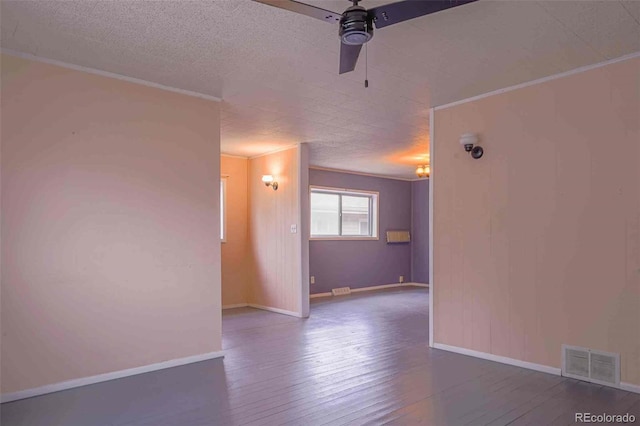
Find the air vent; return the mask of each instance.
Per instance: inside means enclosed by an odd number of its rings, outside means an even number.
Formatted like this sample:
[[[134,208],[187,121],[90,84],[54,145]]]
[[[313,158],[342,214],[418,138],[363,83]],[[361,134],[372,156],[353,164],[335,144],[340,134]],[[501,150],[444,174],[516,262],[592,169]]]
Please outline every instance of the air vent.
[[[619,354],[605,352],[567,345],[562,345],[562,375],[564,376],[601,384],[606,385],[618,386],[620,381],[620,359]]]
[[[343,295],[347,295],[351,293],[350,287],[343,287],[341,288],[336,288],[332,289],[332,292],[333,296]]]
[[[600,353],[592,351],[590,354],[590,373],[592,381],[602,383],[617,385],[619,384],[619,355],[613,354]]]
[[[589,351],[576,348],[565,348],[565,362],[563,372],[565,372],[572,377],[588,380],[589,378]]]

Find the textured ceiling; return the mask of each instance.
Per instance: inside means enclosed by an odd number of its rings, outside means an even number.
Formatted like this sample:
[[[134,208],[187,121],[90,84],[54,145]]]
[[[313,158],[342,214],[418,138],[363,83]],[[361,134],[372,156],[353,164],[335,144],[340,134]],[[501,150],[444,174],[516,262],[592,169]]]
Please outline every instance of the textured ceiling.
[[[337,26],[247,0],[223,0],[215,1],[1,1],[1,43],[4,48],[223,98],[222,152],[250,157],[300,142],[310,142],[312,165],[410,178],[428,150],[428,108],[516,84],[640,51],[640,1],[482,1],[380,29],[368,45],[368,89],[364,88],[364,54],[354,72],[338,76],[339,44]],[[304,0],[308,3],[338,12],[350,5],[345,0]],[[370,8],[390,1],[364,0],[361,4]]]

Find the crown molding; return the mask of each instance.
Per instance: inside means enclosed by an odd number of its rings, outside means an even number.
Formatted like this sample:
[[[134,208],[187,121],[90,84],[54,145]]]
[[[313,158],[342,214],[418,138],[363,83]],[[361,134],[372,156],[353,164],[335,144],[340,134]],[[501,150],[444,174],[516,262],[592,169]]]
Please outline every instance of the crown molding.
[[[640,51],[613,59],[577,68],[538,79],[506,87],[468,98],[435,107],[433,109],[436,111],[456,106],[470,102],[520,89],[558,79],[598,68],[620,62],[640,57]]]
[[[65,68],[128,82],[140,85],[189,96],[217,102],[221,102],[222,98],[198,92],[181,89],[152,82],[145,80],[105,71],[83,66],[72,64],[57,60],[46,58],[5,48],[0,48],[0,53],[24,59],[47,64],[59,66]]]

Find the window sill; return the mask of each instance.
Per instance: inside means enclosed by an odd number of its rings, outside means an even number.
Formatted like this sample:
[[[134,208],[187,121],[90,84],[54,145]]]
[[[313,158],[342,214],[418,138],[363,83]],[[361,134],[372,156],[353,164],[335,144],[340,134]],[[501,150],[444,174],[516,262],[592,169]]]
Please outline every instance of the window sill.
[[[338,237],[334,236],[326,237],[312,237],[314,236],[310,237],[310,241],[372,241],[379,240],[379,237],[355,237],[357,236],[349,237]]]

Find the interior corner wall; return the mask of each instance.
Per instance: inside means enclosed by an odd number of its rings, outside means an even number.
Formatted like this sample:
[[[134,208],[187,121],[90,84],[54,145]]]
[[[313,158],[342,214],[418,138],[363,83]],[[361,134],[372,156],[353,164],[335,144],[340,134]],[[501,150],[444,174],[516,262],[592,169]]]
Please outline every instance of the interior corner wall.
[[[293,148],[249,159],[248,187],[249,191],[249,256],[252,267],[248,294],[249,304],[274,309],[298,316],[302,316],[301,254],[300,238],[298,233],[302,232],[299,196],[299,146]],[[277,190],[267,187],[261,180],[263,175],[272,175],[279,185]],[[291,226],[296,225],[296,231],[292,233]]]
[[[250,276],[249,271],[250,265],[248,255],[249,251],[248,230],[248,159],[222,155],[220,160],[221,168],[221,173],[226,180],[226,241],[222,243],[221,251],[222,283],[222,306],[245,304],[248,302],[248,283]]]
[[[561,343],[620,353],[622,382],[640,385],[640,78],[640,59],[635,58],[435,111],[435,138],[437,177],[434,182],[434,321],[436,342],[557,368],[561,367]],[[461,133],[477,132],[486,155],[474,161],[458,144]]]
[[[411,281],[417,283],[429,284],[429,247],[430,243],[429,228],[429,179],[423,179],[411,182],[411,203],[412,207],[411,242]]]
[[[315,169],[309,171],[309,185],[379,192],[379,240],[311,240],[309,244],[310,275],[315,277],[315,283],[309,287],[312,294],[328,292],[337,287],[359,288],[398,283],[401,275],[405,277],[405,282],[409,281],[411,274],[411,243],[387,244],[385,234],[387,230],[411,230],[411,182],[391,179]]]
[[[219,210],[219,103],[54,66],[3,55],[1,64],[2,138],[1,155],[2,249],[1,256],[2,394],[11,393],[66,381],[187,357],[221,351],[221,334]]]

